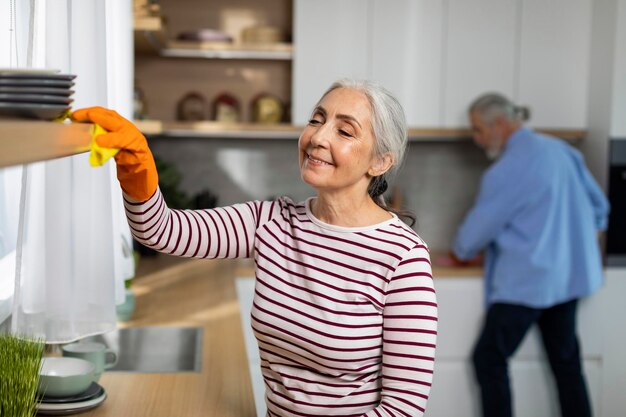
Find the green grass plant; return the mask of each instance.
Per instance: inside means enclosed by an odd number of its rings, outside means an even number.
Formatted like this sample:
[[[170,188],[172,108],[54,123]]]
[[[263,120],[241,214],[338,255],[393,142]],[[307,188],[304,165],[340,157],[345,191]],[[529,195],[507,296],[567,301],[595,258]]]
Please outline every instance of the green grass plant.
[[[5,333],[0,335],[0,417],[31,417],[37,414],[37,386],[45,344],[43,340],[21,337]]]

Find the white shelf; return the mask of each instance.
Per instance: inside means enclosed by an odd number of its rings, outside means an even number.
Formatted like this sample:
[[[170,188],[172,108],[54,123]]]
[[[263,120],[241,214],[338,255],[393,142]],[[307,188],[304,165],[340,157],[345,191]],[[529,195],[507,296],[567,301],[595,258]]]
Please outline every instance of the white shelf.
[[[24,164],[63,157],[85,152],[89,150],[91,140],[90,129],[92,124],[76,123],[68,123],[11,119],[0,120],[0,167]]]
[[[275,60],[291,60],[293,56],[293,48],[291,44],[280,43],[278,44],[234,44],[214,42],[190,42],[172,41],[167,44],[167,47],[160,51],[161,56],[172,58],[225,59]]]

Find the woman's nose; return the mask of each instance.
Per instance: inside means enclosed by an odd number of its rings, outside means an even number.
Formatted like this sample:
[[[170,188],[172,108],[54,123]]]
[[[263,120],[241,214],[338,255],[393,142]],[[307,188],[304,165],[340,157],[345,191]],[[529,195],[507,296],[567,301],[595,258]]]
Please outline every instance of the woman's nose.
[[[327,145],[328,139],[328,132],[327,125],[321,125],[312,133],[310,141],[312,145],[318,147]]]

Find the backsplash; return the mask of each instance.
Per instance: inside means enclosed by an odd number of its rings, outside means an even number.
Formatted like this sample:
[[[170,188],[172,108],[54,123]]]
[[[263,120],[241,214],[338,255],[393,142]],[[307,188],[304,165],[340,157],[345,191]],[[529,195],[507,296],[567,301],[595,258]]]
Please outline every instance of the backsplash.
[[[301,181],[298,165],[297,142],[293,140],[251,140],[229,139],[167,138],[152,138],[149,143],[154,155],[177,166],[183,176],[181,189],[191,195],[207,189],[219,196],[218,205],[227,205],[257,199],[266,199],[282,195],[288,195],[298,202],[314,194],[314,190]],[[403,194],[405,206],[417,216],[416,230],[433,251],[448,250],[457,228],[465,213],[474,200],[481,176],[488,163],[482,152],[470,142],[446,141],[442,142],[412,142],[403,166],[394,182]]]

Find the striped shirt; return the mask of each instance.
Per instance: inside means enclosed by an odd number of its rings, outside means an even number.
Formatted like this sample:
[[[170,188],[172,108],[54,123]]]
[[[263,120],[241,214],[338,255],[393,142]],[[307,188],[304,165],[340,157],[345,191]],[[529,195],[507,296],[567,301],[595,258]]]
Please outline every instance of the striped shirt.
[[[424,413],[433,375],[437,322],[437,307],[428,250],[423,240],[397,217],[373,226],[354,228],[341,227],[323,223],[312,215],[308,201],[296,203],[285,197],[272,201],[257,201],[207,210],[173,210],[168,208],[158,190],[149,200],[143,203],[125,202],[127,217],[134,236],[142,243],[156,250],[173,255],[204,258],[237,258],[254,257],[256,269],[255,295],[251,313],[252,325],[259,347],[269,416],[420,416]]]

